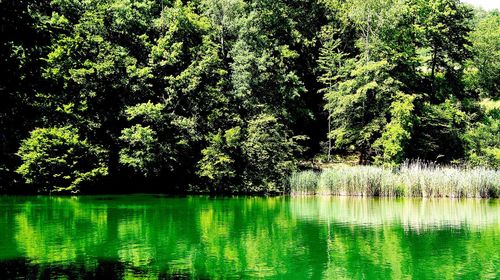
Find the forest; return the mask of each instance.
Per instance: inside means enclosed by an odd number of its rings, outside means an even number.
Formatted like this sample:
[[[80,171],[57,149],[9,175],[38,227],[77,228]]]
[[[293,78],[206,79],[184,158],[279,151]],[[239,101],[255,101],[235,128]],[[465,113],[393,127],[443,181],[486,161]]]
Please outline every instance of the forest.
[[[500,166],[500,12],[481,10],[455,0],[73,0],[1,0],[3,14],[0,25],[0,192],[53,193],[149,192],[272,193],[287,192],[290,174],[303,168],[305,162],[358,164],[395,168],[407,160],[421,160],[440,164],[473,166],[497,170]]]

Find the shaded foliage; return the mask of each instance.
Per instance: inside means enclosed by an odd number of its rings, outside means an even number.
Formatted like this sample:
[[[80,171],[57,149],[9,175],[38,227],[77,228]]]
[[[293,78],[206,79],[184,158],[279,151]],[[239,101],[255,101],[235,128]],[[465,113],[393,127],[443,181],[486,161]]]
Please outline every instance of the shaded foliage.
[[[389,0],[348,1],[330,0],[306,1],[235,0],[165,1],[139,0],[47,1],[4,1],[0,4],[11,12],[2,18],[0,106],[0,187],[13,186],[24,181],[44,191],[80,189],[79,178],[90,170],[77,165],[53,165],[43,175],[34,162],[48,163],[63,156],[81,158],[98,157],[96,168],[106,168],[90,177],[99,182],[103,179],[149,183],[154,191],[279,192],[286,191],[284,178],[297,168],[297,162],[323,153],[322,146],[329,141],[328,155],[358,155],[360,163],[395,166],[408,157],[442,161],[471,161],[475,164],[498,166],[496,113],[479,105],[483,98],[498,102],[498,12],[473,11],[458,0],[409,1]],[[52,137],[80,151],[68,148],[61,156]],[[34,161],[26,155],[37,151],[45,151]],[[59,175],[68,177],[61,181],[53,179]]]

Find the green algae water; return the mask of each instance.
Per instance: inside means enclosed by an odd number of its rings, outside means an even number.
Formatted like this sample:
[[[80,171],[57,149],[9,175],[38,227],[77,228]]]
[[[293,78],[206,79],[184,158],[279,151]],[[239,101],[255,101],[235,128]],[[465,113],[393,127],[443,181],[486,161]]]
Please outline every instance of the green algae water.
[[[211,279],[216,278],[317,279],[500,279],[500,204],[498,200],[456,200],[388,199],[333,197],[250,197],[216,198],[200,196],[172,197],[149,195],[126,196],[34,197],[0,196],[0,279],[144,279]]]

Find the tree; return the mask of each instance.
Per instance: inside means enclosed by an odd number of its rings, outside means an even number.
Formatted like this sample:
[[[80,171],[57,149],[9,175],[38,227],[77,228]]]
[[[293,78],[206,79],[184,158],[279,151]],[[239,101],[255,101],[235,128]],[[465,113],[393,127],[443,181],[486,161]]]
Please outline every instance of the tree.
[[[206,16],[211,19],[212,26],[218,38],[218,45],[220,46],[221,56],[224,58],[232,47],[231,44],[237,36],[237,33],[240,27],[241,17],[244,16],[246,5],[244,1],[240,0],[205,0],[201,2],[201,8]]]
[[[413,3],[411,12],[417,14],[416,21],[416,28],[419,50],[422,60],[427,61],[422,66],[423,73],[428,79],[429,88],[424,90],[429,96],[432,102],[443,102],[448,96],[452,95],[462,98],[464,93],[461,78],[464,62],[470,55],[467,46],[469,43],[467,35],[470,30],[470,20],[472,16],[471,10],[468,6],[464,5],[458,0],[436,0],[432,1],[418,0]]]
[[[285,191],[287,177],[295,169],[296,163],[295,156],[300,150],[295,137],[291,137],[284,125],[279,123],[276,117],[269,114],[262,114],[250,119],[245,129],[234,127],[223,132],[219,131],[217,134],[213,134],[209,146],[202,150],[203,157],[198,164],[198,174],[208,180],[207,188],[211,191],[254,193],[275,193]]]
[[[405,159],[407,146],[411,138],[411,134],[414,121],[413,111],[414,109],[414,96],[405,94],[401,92],[395,96],[394,100],[390,106],[390,121],[385,127],[380,138],[375,141],[373,145],[376,150],[375,163],[392,166],[402,163]]]
[[[417,95],[414,110],[415,120],[409,145],[412,147],[411,152],[406,156],[410,157],[443,162],[454,160],[464,155],[464,144],[462,136],[470,120],[466,115],[474,116],[476,113],[474,103],[477,96],[465,90],[463,78],[465,63],[470,56],[468,48],[469,43],[467,34],[471,29],[471,20],[472,14],[470,8],[464,5],[457,0],[438,0],[434,1],[417,1],[412,3],[412,11],[416,16],[416,22],[415,27],[418,58],[418,80],[410,90]]]
[[[190,149],[189,144],[197,138],[195,128],[195,123],[188,119],[177,116],[171,113],[166,112],[166,105],[161,103],[154,104],[150,101],[126,108],[127,120],[137,122],[133,126],[123,129],[120,138],[122,144],[119,154],[119,160],[122,165],[131,168],[137,173],[146,177],[153,177],[161,175],[163,173],[170,174],[182,166],[183,152]]]
[[[390,156],[388,149],[403,150],[401,136],[388,140],[388,133],[397,131],[406,134],[408,127],[403,128],[397,119],[400,115],[401,100],[408,99],[402,90],[409,87],[398,79],[406,77],[399,71],[413,69],[405,59],[414,55],[409,28],[401,25],[407,21],[403,12],[410,8],[405,2],[388,0],[371,0],[369,1],[330,1],[328,7],[340,14],[343,25],[353,25],[357,34],[357,49],[350,50],[342,46],[340,39],[334,39],[333,27],[325,27],[322,35],[326,37],[320,50],[319,65],[322,74],[318,80],[325,86],[321,91],[325,93],[326,107],[329,117],[329,140],[334,140],[334,147],[337,151],[352,152],[359,152],[359,162],[365,164],[371,162],[374,155],[380,153],[379,147],[383,146],[385,156],[378,156],[378,160],[399,161],[405,156],[394,150]],[[341,49],[347,49],[347,53]]]
[[[284,192],[287,178],[295,168],[294,152],[296,151],[297,146],[294,140],[284,126],[278,122],[277,118],[269,114],[262,114],[250,120],[248,124],[247,133],[245,140],[242,145],[242,151],[244,159],[243,184],[242,191],[247,192]]]
[[[381,132],[387,123],[387,116],[389,112],[389,108],[395,97],[401,94],[399,89],[400,84],[389,75],[392,67],[387,61],[371,62],[365,63],[364,59],[360,60],[351,59],[342,69],[344,77],[339,81],[331,91],[327,92],[325,96],[327,103],[325,107],[330,113],[333,128],[328,137],[333,139],[335,148],[340,150],[355,151],[359,151],[359,161],[362,165],[368,163],[373,153],[373,143],[381,136]]]
[[[78,193],[85,187],[91,186],[99,181],[108,174],[106,151],[100,146],[89,143],[87,140],[81,140],[77,129],[69,127],[56,127],[52,128],[38,128],[32,131],[29,137],[22,141],[18,154],[22,160],[22,164],[16,171],[21,174],[28,184],[36,185],[39,191],[46,192],[65,192]]]
[[[141,161],[141,155],[152,153],[148,163],[134,168],[138,173],[150,178],[161,176],[184,178],[191,181],[183,182],[185,188],[187,183],[192,183],[197,162],[205,140],[212,131],[225,124],[229,113],[228,99],[225,89],[226,85],[225,81],[227,74],[219,54],[219,47],[214,41],[215,37],[208,18],[197,13],[193,6],[184,5],[181,1],[175,1],[172,6],[165,7],[155,27],[160,35],[150,49],[148,67],[150,73],[151,91],[145,95],[141,95],[140,102],[132,106],[128,106],[126,113],[130,122],[134,122],[135,126],[123,129],[121,138],[124,145],[121,152],[121,163],[130,167],[132,162],[126,163],[126,155]],[[134,131],[143,133],[144,138],[134,136]],[[131,141],[136,141],[133,146]]]
[[[477,92],[482,97],[500,98],[500,13],[496,11],[487,14],[484,18],[480,18],[474,29],[469,36],[472,44],[470,50],[473,54],[471,59],[467,62],[466,81],[470,90]]]
[[[207,186],[210,191],[228,192],[237,191],[242,180],[238,180],[237,175],[242,167],[237,164],[241,164],[241,127],[235,127],[227,130],[223,134],[220,130],[217,134],[212,134],[209,140],[209,145],[201,151],[203,157],[198,163],[198,173],[201,177],[209,180],[209,184]]]
[[[409,158],[418,158],[440,162],[448,162],[459,159],[464,156],[464,147],[463,136],[465,132],[470,118],[463,110],[460,102],[455,99],[449,99],[439,104],[433,104],[429,102],[418,102],[415,107],[416,115],[412,136],[409,144],[412,148],[408,154]]]
[[[319,92],[327,94],[333,90],[336,84],[340,81],[341,77],[343,59],[345,58],[346,54],[341,51],[341,40],[335,37],[338,35],[338,30],[335,30],[333,26],[328,25],[323,27],[320,36],[322,40],[322,45],[319,50],[318,61],[318,68],[321,74],[318,78],[318,80],[324,87],[319,90]],[[328,110],[328,135],[332,132],[332,113]],[[331,161],[332,143],[332,139],[328,137],[328,161]]]
[[[235,98],[234,102],[241,105],[238,109],[243,119],[249,119],[264,112],[269,112],[288,125],[293,124],[298,116],[302,116],[303,104],[300,99],[305,90],[303,83],[294,68],[298,54],[288,43],[292,38],[290,22],[286,13],[286,6],[282,3],[273,4],[273,1],[263,1],[254,1],[248,16],[244,18],[238,34],[238,38],[229,54],[234,61],[230,64],[232,93]],[[276,17],[272,15],[280,15]]]
[[[499,138],[500,132],[500,105],[498,101],[484,100],[482,104],[484,108],[485,112],[480,121],[471,124],[464,135],[466,146],[467,159],[472,165],[488,166],[496,168],[500,168],[500,142]]]
[[[322,74],[319,76],[318,81],[326,87],[320,89],[320,92],[326,93],[331,92],[340,78],[338,74],[342,65],[342,61],[346,55],[341,51],[340,46],[341,42],[339,38],[335,38],[336,33],[333,26],[329,25],[324,27],[321,34],[322,40],[322,46],[319,51],[318,62],[318,68]],[[332,130],[332,115],[330,111],[328,111],[328,134],[330,134]],[[331,159],[332,145],[330,136],[328,139],[328,148],[327,153],[329,162]]]
[[[363,54],[365,62],[368,63],[373,59],[377,60],[381,58],[380,53],[381,44],[384,45],[383,36],[385,32],[391,32],[402,15],[405,7],[402,1],[392,0],[356,0],[352,1],[343,2],[341,9],[346,11],[347,16],[353,23],[356,27],[359,34],[358,47]]]
[[[6,11],[0,21],[0,31],[1,35],[0,42],[0,108],[0,189],[7,189],[16,185],[21,179],[15,171],[20,162],[16,154],[22,139],[26,137],[35,126],[40,124],[43,116],[36,106],[35,94],[49,86],[42,78],[42,68],[44,64],[42,57],[49,52],[50,37],[48,32],[39,26],[37,19],[37,15],[46,11],[50,6],[48,1],[36,0],[20,0],[18,1],[0,1],[0,10]]]
[[[63,140],[77,146],[82,142],[90,154],[104,154],[109,179],[126,181],[143,180],[156,187],[167,180],[179,190],[199,190],[215,192],[272,192],[284,190],[285,175],[295,168],[297,161],[309,159],[317,154],[326,136],[329,143],[328,154],[359,155],[359,162],[394,166],[409,157],[447,162],[467,159],[479,163],[494,163],[496,118],[494,113],[481,108],[482,98],[497,102],[500,81],[498,12],[477,12],[474,19],[471,9],[456,0],[314,0],[199,0],[195,1],[113,0],[84,1],[72,0],[32,1],[20,0],[0,2],[12,12],[2,18],[0,105],[0,184],[17,181],[16,167],[28,161],[14,155],[21,143],[35,127],[46,127],[40,139],[53,134],[63,138],[78,135],[78,140]],[[57,181],[60,165],[44,174],[42,189],[81,189],[74,173],[64,181]],[[298,155],[298,139],[306,139],[307,156]],[[47,162],[59,155],[48,154],[42,159]],[[28,171],[36,167],[30,164],[23,172],[33,179]],[[97,181],[103,178],[102,173],[93,177]],[[47,185],[51,179],[57,185]]]
[[[91,134],[102,142],[115,142],[120,129],[118,125],[121,110],[135,95],[148,90],[147,80],[150,76],[149,70],[139,56],[135,57],[135,48],[149,48],[140,32],[145,32],[144,28],[147,12],[137,12],[146,8],[138,3],[124,8],[120,4],[109,1],[98,1],[90,2],[86,5],[70,1],[59,3],[57,7],[63,14],[55,12],[45,19],[47,25],[55,30],[51,51],[46,58],[47,64],[44,68],[44,77],[54,85],[52,90],[39,93],[40,99],[40,105],[48,111],[47,115],[51,115],[51,123],[65,124],[69,122],[80,128],[82,133]],[[125,44],[122,40],[125,26],[129,28],[136,26],[135,33],[129,33]],[[134,18],[134,14],[143,16]],[[60,94],[67,91],[71,94]]]

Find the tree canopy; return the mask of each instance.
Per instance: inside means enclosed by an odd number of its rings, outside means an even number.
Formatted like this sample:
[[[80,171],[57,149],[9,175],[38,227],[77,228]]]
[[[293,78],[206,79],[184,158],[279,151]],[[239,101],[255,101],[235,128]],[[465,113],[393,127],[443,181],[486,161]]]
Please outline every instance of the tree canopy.
[[[498,106],[500,83],[500,12],[475,10],[457,0],[375,0],[351,1],[329,0],[200,0],[194,1],[154,0],[21,0],[1,2],[2,10],[10,11],[2,18],[0,85],[0,188],[17,189],[24,182],[43,192],[79,192],[120,191],[102,182],[117,182],[133,191],[140,190],[139,184],[147,184],[159,192],[190,191],[265,193],[287,191],[286,179],[302,160],[358,157],[358,163],[396,166],[408,158],[499,167]]]

